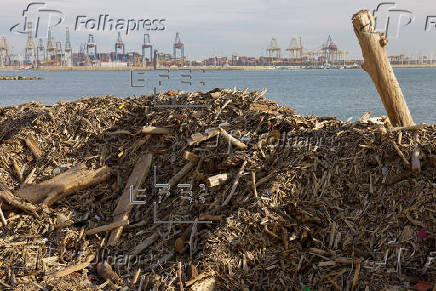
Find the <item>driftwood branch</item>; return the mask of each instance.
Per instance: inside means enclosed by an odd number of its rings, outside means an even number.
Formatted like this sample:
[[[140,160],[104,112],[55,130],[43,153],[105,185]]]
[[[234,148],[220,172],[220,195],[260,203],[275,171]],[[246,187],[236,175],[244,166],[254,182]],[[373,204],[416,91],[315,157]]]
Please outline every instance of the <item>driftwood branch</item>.
[[[227,141],[231,142],[234,145],[240,149],[245,150],[247,147],[244,143],[234,137],[225,130],[221,128],[220,127],[221,133]]]
[[[88,169],[82,163],[76,167],[71,169],[70,169],[64,173],[57,176],[51,179],[35,185],[26,185],[15,193],[16,195],[29,201],[35,203],[41,202],[43,200],[45,205],[49,206],[63,198],[79,191],[98,184],[108,179],[111,173],[110,169],[106,166],[96,170]]]
[[[229,202],[233,195],[236,190],[237,186],[238,186],[240,177],[243,175],[245,166],[247,162],[248,161],[244,161],[243,164],[239,170],[233,182],[232,186],[231,191],[227,197],[224,201],[221,206],[226,206]]]
[[[121,197],[119,198],[117,206],[113,213],[114,219],[114,223],[122,221],[127,221],[129,217],[130,212],[133,206],[130,200],[130,188],[132,185],[134,190],[133,197],[136,201],[136,195],[138,188],[144,183],[147,176],[150,170],[152,161],[152,153],[148,153],[139,159],[131,173],[126,184]],[[112,231],[108,241],[108,245],[112,246],[116,245],[120,237],[123,230],[123,226],[119,226]]]
[[[51,274],[51,277],[57,278],[66,276],[74,272],[79,271],[86,268],[95,257],[94,255],[89,255],[91,256],[88,256],[85,262],[74,265],[68,267],[63,270],[55,272],[56,273]]]
[[[0,199],[14,207],[33,214],[36,214],[38,207],[30,203],[23,201],[18,197],[14,196],[7,188],[0,185]]]
[[[86,236],[87,235],[91,235],[96,234],[102,232],[109,231],[121,226],[124,226],[129,224],[129,221],[127,220],[120,220],[122,221],[117,221],[109,224],[98,227],[85,231]]]

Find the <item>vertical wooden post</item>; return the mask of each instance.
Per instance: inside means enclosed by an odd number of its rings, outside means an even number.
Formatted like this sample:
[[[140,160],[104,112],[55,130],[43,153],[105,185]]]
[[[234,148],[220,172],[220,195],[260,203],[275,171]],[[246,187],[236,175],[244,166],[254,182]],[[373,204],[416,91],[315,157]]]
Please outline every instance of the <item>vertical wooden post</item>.
[[[364,59],[362,67],[369,74],[375,85],[384,105],[391,123],[394,126],[409,126],[414,125],[412,117],[405,101],[404,96],[386,54],[385,47],[388,41],[383,33],[380,33],[375,30],[375,19],[369,10],[362,10],[353,16],[352,21],[355,33],[359,41]]]

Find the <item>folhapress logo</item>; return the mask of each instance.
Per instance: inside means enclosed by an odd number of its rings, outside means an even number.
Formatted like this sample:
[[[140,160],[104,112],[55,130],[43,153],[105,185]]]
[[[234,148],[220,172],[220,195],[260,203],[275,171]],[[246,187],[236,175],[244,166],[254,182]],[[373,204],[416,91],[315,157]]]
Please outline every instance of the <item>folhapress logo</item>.
[[[59,10],[52,9],[48,9],[46,2],[31,2],[22,13],[23,19],[23,23],[18,23],[14,25],[10,28],[10,31],[15,33],[22,34],[26,34],[30,31],[35,33],[34,37],[38,39],[38,34],[44,22],[47,35],[49,30],[50,29],[57,26],[63,22],[65,18],[63,13]]]
[[[399,34],[400,28],[408,25],[412,23],[415,19],[415,17],[411,11],[402,9],[396,9],[396,2],[383,2],[376,7],[378,8],[373,11],[373,14],[376,18],[376,30],[385,33],[386,37],[393,38],[398,38]]]
[[[76,31],[116,31],[123,32],[127,35],[131,32],[144,30],[147,31],[161,31],[165,30],[165,23],[166,19],[160,18],[147,18],[133,19],[113,18],[108,15],[110,14],[101,14],[97,17],[88,17],[85,15],[80,15],[75,17],[75,23],[74,27]],[[45,26],[47,34],[48,36],[48,31],[62,23],[65,19],[63,11],[52,9],[48,9],[46,2],[32,2],[22,11],[23,22],[13,25],[10,29],[10,31],[20,34],[26,34],[30,32],[35,33],[34,37],[37,38],[41,28]]]
[[[76,17],[75,28],[76,31],[84,30],[89,31],[122,31],[127,35],[131,32],[143,30],[150,31],[160,31],[165,30],[165,19],[122,19],[124,18],[115,19],[111,17],[107,14],[100,14],[98,18],[89,18],[85,15],[81,15]]]

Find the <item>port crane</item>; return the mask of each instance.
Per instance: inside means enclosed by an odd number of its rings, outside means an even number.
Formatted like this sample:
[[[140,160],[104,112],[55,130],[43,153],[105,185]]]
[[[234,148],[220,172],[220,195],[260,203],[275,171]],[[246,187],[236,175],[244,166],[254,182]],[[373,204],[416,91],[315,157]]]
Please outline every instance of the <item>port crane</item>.
[[[268,55],[272,62],[274,62],[274,59],[280,59],[281,57],[281,49],[278,45],[278,42],[276,38],[272,38],[268,47],[267,50]]]
[[[326,66],[328,64],[334,64],[337,59],[338,50],[337,46],[333,41],[330,35],[329,35],[326,43],[324,47],[323,47],[325,62]]]
[[[72,65],[72,47],[70,39],[70,34],[69,27],[66,27],[66,35],[65,48],[64,53],[65,51],[64,59],[65,57],[65,65],[70,66]]]
[[[298,43],[296,38],[292,38],[289,46],[286,50],[287,51],[289,51],[290,57],[292,59],[302,58],[304,53],[303,52],[304,49],[302,43],[302,39],[303,38],[299,37],[299,43]]]
[[[45,54],[45,50],[44,43],[42,38],[38,39],[38,44],[36,52],[37,56],[37,61],[40,65],[44,60],[45,62],[46,57]]]
[[[149,49],[149,61],[152,62],[153,58],[153,48],[150,39],[150,35],[148,34],[144,34],[144,38],[142,48],[142,62],[143,66],[146,66],[146,58],[145,53],[146,55],[146,50]]]
[[[2,37],[1,39],[0,37],[0,66],[3,66],[10,65],[9,45],[8,39],[6,37]]]
[[[56,58],[56,47],[55,42],[56,42],[52,34],[51,28],[49,28],[48,33],[48,37],[46,53],[46,57],[47,61],[54,61]]]
[[[56,44],[55,48],[56,52],[56,59],[57,65],[64,65],[64,56],[62,47],[62,43],[59,41],[57,41]]]
[[[184,43],[182,43],[178,32],[177,31],[175,38],[173,46],[173,54],[174,60],[177,60],[177,50],[180,50],[180,59],[183,60],[184,60]]]
[[[94,36],[91,34],[89,34],[88,37],[88,41],[86,45],[86,52],[88,59],[92,62],[96,62],[98,58],[97,51],[97,45],[95,41]]]
[[[115,44],[115,60],[119,60],[118,55],[119,55],[118,50],[120,50],[122,49],[121,61],[125,61],[125,45],[123,41],[122,42],[121,34],[119,31],[118,34],[117,40]]]
[[[25,62],[32,65],[36,66],[36,45],[33,38],[32,31],[33,33],[32,22],[28,22],[27,25],[27,33],[28,35],[25,48]]]

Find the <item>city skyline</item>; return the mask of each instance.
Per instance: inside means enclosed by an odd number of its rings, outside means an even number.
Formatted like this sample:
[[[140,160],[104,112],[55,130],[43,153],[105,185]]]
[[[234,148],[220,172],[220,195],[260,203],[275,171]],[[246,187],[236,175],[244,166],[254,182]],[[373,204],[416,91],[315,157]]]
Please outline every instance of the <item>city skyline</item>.
[[[349,51],[348,58],[361,58],[360,48],[352,30],[351,15],[361,9],[375,10],[380,1],[352,1],[341,1],[334,4],[313,0],[309,2],[296,4],[280,0],[262,0],[233,2],[226,0],[219,3],[190,0],[183,3],[166,0],[155,3],[145,3],[135,0],[125,1],[122,6],[118,1],[106,1],[104,7],[96,3],[89,3],[84,0],[73,1],[69,0],[47,1],[47,8],[61,10],[65,16],[63,23],[53,29],[53,35],[58,41],[65,42],[65,27],[69,25],[71,32],[71,40],[74,52],[78,52],[81,43],[86,43],[89,32],[93,34],[101,52],[113,52],[117,35],[117,31],[73,31],[77,16],[81,15],[91,18],[97,18],[101,14],[107,14],[113,17],[128,19],[135,18],[165,19],[165,30],[149,32],[153,46],[160,51],[171,53],[175,35],[178,31],[185,46],[185,55],[191,59],[205,59],[211,56],[230,56],[234,54],[257,57],[267,55],[266,50],[272,37],[277,39],[283,55],[287,54],[286,50],[292,38],[302,37],[304,47],[309,50],[319,47],[330,34],[340,50]],[[426,0],[411,4],[404,1],[397,1],[397,8],[412,10],[415,20],[410,25],[401,27],[399,38],[391,38],[387,49],[389,55],[436,55],[436,49],[433,45],[436,35],[436,28],[425,31],[426,16],[436,15],[436,3]],[[31,1],[22,1],[4,0],[4,9],[0,12],[1,36],[8,37],[13,53],[23,54],[26,36],[10,32],[9,28],[23,20],[22,12]],[[143,34],[149,31],[142,30],[122,35],[128,52],[141,52]]]

